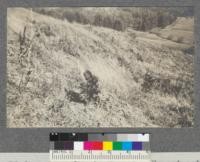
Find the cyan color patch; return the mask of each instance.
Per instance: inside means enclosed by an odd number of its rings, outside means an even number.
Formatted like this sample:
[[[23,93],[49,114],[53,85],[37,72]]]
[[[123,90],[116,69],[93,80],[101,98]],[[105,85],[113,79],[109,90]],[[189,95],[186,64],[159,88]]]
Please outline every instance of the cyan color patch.
[[[132,142],[122,142],[122,150],[132,150]]]

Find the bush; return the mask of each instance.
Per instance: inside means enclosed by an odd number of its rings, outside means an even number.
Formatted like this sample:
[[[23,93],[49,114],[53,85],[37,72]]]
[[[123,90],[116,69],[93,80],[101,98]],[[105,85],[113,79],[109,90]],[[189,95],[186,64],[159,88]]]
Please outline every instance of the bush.
[[[104,17],[103,21],[103,25],[106,27],[111,28],[113,28],[113,21],[109,16],[105,16],[107,17]]]
[[[125,26],[122,24],[124,23],[119,20],[115,20],[114,24],[113,29],[120,31],[124,31],[125,30]]]
[[[172,40],[173,42],[173,35],[169,35],[167,38],[168,40]]]
[[[183,52],[193,55],[194,55],[195,51],[195,47],[193,46],[191,46],[191,47],[184,50]]]
[[[178,37],[177,40],[178,43],[183,43],[184,39],[183,37]]]
[[[76,20],[76,17],[74,13],[70,12],[64,12],[63,14],[63,18],[69,20],[67,21],[72,22]]]
[[[152,90],[152,89],[157,90],[158,90],[164,93],[171,94],[175,91],[177,91],[179,93],[181,87],[173,86],[171,84],[171,80],[168,78],[163,78],[160,76],[155,76],[154,74],[150,73],[146,73],[144,77],[144,81],[142,85],[142,90],[146,92],[148,92]]]
[[[70,101],[78,103],[81,103],[85,105],[87,103],[85,99],[83,98],[82,97],[80,94],[71,90],[67,90],[65,87],[65,90],[66,96],[69,100]]]
[[[161,92],[161,93],[174,95],[176,97],[180,96],[186,98],[192,98],[193,90],[193,86],[191,82],[187,80],[183,80],[183,79],[179,77],[180,78],[173,78],[167,77],[169,78],[164,78],[161,76],[156,76],[155,74],[151,73],[146,73],[144,77],[144,81],[142,85],[142,91],[147,92],[151,92],[149,91],[156,90]],[[182,75],[181,77],[183,77]]]
[[[81,93],[84,97],[87,102],[94,101],[95,103],[99,101],[99,97],[98,95],[100,92],[98,82],[98,78],[92,74],[89,70],[88,70],[84,72],[84,76],[86,81],[86,83],[81,84]]]
[[[94,21],[94,25],[99,26],[103,26],[103,17],[100,15],[95,15]]]

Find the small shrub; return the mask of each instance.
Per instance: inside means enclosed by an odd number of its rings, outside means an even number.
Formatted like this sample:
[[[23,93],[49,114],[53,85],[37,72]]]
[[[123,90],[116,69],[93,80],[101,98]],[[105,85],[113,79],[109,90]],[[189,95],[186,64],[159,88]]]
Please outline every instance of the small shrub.
[[[184,39],[183,37],[178,37],[177,42],[179,43],[183,43]]]
[[[103,17],[100,15],[95,15],[94,21],[94,25],[99,26],[103,26]]]
[[[157,76],[151,73],[146,73],[144,77],[144,80],[142,85],[142,91],[146,92],[150,92],[152,90],[156,90],[160,91],[165,94],[171,94],[175,96],[176,97],[180,96],[180,95],[185,98],[188,98],[189,94],[191,94],[193,93],[192,88],[193,86],[191,82],[189,81],[184,80],[180,78],[162,78],[162,76]]]
[[[125,29],[125,27],[122,21],[118,20],[115,20],[113,28],[116,30],[120,31],[124,31]]]
[[[72,56],[76,57],[80,57],[80,53],[79,55],[77,48],[78,50],[78,47],[74,45],[71,41],[66,41],[66,43],[62,48],[64,52]]]
[[[22,34],[20,31],[19,36],[19,47],[18,60],[21,66],[25,66],[23,65],[23,61],[28,55],[29,48],[30,46],[29,41],[27,37],[27,27],[25,26]]]
[[[51,29],[51,26],[47,25],[44,25],[40,27],[40,31],[46,35],[46,36],[50,37],[51,36],[55,36],[55,32],[54,34],[52,27]]]
[[[170,35],[166,38],[169,40],[173,40],[173,35]]]
[[[81,84],[81,93],[88,102],[92,101],[96,102],[95,103],[99,101],[99,97],[98,95],[100,92],[98,82],[98,78],[92,74],[89,70],[88,70],[84,72],[84,76],[86,81],[86,83]]]
[[[75,91],[65,89],[66,96],[67,96],[69,100],[75,102],[79,103],[83,103],[85,105],[92,101],[92,102],[96,103],[99,102],[99,97],[98,95],[100,92],[98,84],[98,80],[96,76],[95,76],[88,70],[84,72],[84,76],[86,81],[86,83],[82,83],[80,86],[80,93],[74,92]]]
[[[69,100],[70,101],[78,103],[81,103],[85,105],[87,103],[85,99],[83,98],[82,97],[80,93],[75,92],[71,90],[67,90],[65,87],[65,92],[66,96]]]
[[[152,90],[153,89],[161,91],[168,94],[173,93],[172,89],[176,88],[171,85],[171,80],[168,78],[162,78],[158,76],[154,76],[156,75],[150,73],[146,73],[144,77],[144,81],[142,85],[142,89],[143,91],[148,92]]]
[[[67,21],[72,22],[76,20],[76,15],[74,13],[70,12],[67,12],[67,11],[63,13],[63,18],[69,20]]]
[[[188,54],[194,55],[195,51],[195,49],[193,45],[192,47],[188,48],[182,51],[185,53],[189,53]]]
[[[127,68],[129,68],[129,63],[122,57],[117,57],[117,62],[118,60],[119,66],[123,67],[121,66],[123,66]]]
[[[144,76],[144,81],[142,85],[141,84],[142,88],[142,91],[147,92],[149,92],[151,90],[154,80],[152,76],[148,73],[147,72]]]
[[[179,107],[179,113],[180,117],[178,119],[178,124],[182,126],[183,127],[192,127],[193,123],[193,113],[194,113],[191,109],[191,108],[183,106],[184,107]]]
[[[142,57],[138,52],[136,56],[136,57],[138,61],[144,62],[142,61],[144,61]]]
[[[104,26],[109,28],[113,28],[113,20],[108,16],[106,16],[103,20],[103,22]]]
[[[137,35],[135,33],[131,32],[130,31],[129,35],[133,40],[137,38]]]

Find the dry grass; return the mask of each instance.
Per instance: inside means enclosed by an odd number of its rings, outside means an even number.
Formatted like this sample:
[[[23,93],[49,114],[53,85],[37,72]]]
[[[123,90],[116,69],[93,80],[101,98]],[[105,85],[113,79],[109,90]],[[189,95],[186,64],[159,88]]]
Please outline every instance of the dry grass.
[[[77,23],[73,23],[38,14],[33,12],[32,16],[30,10],[13,8],[15,9],[8,9],[8,55],[7,112],[8,126],[13,127],[126,127],[187,127],[193,125],[193,63],[193,55],[187,55],[182,51],[189,47],[183,44],[179,46],[175,42],[161,38],[153,34],[131,30],[123,32],[107,28],[90,25],[84,25]],[[100,100],[98,104],[91,102],[85,105],[77,102],[71,102],[66,98],[65,89],[80,93],[80,85],[86,82],[83,74],[88,69],[92,74],[98,78],[98,83],[100,91],[99,96]],[[18,37],[20,32],[26,26],[28,34],[27,39],[33,38],[33,35],[38,35],[33,39],[31,50],[30,61],[25,63],[23,68],[18,63],[17,54],[20,53]],[[22,74],[26,74],[28,69],[31,70],[28,82],[19,92],[19,85]],[[149,86],[149,81],[144,79],[147,74],[150,74],[152,82]],[[167,89],[163,89],[163,85],[167,85]]]

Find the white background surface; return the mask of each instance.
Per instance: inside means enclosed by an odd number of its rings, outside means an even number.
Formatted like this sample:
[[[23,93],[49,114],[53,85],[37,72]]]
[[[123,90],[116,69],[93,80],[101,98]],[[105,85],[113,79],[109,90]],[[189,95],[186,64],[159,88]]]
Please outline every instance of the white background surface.
[[[47,153],[0,153],[0,162],[49,162],[49,154]],[[200,152],[196,153],[152,153],[152,160],[158,162],[195,162],[200,162]]]

